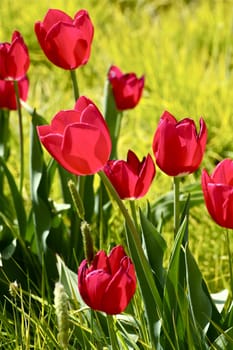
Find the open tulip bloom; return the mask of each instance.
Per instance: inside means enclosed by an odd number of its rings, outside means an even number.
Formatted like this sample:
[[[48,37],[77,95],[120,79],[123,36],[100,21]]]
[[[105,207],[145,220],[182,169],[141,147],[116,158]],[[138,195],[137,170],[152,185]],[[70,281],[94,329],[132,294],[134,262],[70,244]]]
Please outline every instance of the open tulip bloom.
[[[78,269],[78,285],[80,293],[85,303],[93,309],[96,310],[102,311],[108,314],[119,314],[125,310],[134,294],[136,289],[136,278],[134,266],[130,258],[126,254],[122,246],[115,246],[107,257],[105,252],[101,250],[95,256],[92,262],[88,267],[87,259],[83,260]]]
[[[30,63],[29,55],[27,46],[25,44],[23,39],[21,35],[18,31],[15,31],[12,36],[12,40],[11,43],[6,42],[4,43],[0,43],[0,79],[15,80],[19,80],[25,76],[28,70]]]
[[[195,172],[198,168],[202,160],[206,146],[207,136],[207,129],[204,120],[200,117],[200,130],[198,134],[196,128],[194,121],[192,119],[186,118],[178,122],[173,115],[172,115],[166,110],[161,117],[159,124],[154,136],[152,146],[156,161],[156,163],[163,172],[170,176],[181,176]]]
[[[144,86],[144,76],[138,79],[135,73],[131,73],[123,74],[119,68],[115,66],[111,66],[108,73],[108,77],[111,85],[117,109],[121,111],[134,108],[138,104],[141,97]]]
[[[88,175],[93,174],[101,170],[109,158],[111,151],[111,141],[108,129],[104,119],[98,109],[91,100],[83,96],[77,100],[77,101],[73,110],[67,110],[58,112],[52,120],[51,125],[38,126],[37,130],[42,143],[49,153],[68,171],[76,175]]]
[[[94,33],[94,29],[92,23],[86,10],[81,10],[76,13],[73,19],[61,10],[53,9],[49,9],[43,21],[39,21],[35,23],[35,32],[41,47],[48,59],[54,64],[64,69],[71,70],[87,63],[90,55],[92,41]]]
[[[225,159],[218,164],[215,169],[211,176],[210,176],[204,168],[202,175],[202,187],[206,206],[210,215],[217,224],[225,228],[233,229],[233,161],[230,159]]]
[[[135,154],[135,153],[129,150],[127,156],[127,161],[121,160],[109,160],[104,168],[105,175],[106,174],[118,193],[121,199],[131,198],[132,199],[143,197],[147,193],[155,175],[155,166],[150,154],[143,158],[141,163]]]

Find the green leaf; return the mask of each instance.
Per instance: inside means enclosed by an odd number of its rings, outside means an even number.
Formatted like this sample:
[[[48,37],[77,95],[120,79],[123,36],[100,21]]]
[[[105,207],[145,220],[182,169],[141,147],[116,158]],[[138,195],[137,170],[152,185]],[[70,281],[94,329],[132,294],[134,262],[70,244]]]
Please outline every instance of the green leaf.
[[[104,112],[103,112],[106,122],[108,126],[112,142],[112,149],[110,159],[117,159],[117,145],[119,137],[122,116],[122,112],[117,110],[114,97],[113,94],[111,84],[109,83],[109,79],[107,79],[105,84],[104,93]]]
[[[33,211],[33,216],[37,249],[37,254],[40,260],[42,260],[42,256],[46,249],[46,240],[49,233],[50,228],[51,224],[51,213],[48,200],[49,195],[48,190],[48,182],[46,168],[43,157],[43,153],[36,129],[36,118],[32,119],[30,141],[31,141],[30,148],[30,176],[31,192]]]
[[[209,350],[232,350],[233,348],[233,327],[230,327],[230,328],[223,332],[212,344],[209,348]]]
[[[57,263],[57,267],[59,276],[59,280],[63,285],[67,294],[70,298],[78,301],[78,302],[81,306],[85,306],[86,305],[83,301],[80,295],[78,288],[78,275],[68,268],[63,261],[60,256],[56,255]]]
[[[154,224],[157,225],[160,221],[162,216],[164,223],[171,219],[173,215],[174,195],[173,191],[170,191],[156,200],[151,206],[151,210],[153,217]],[[190,196],[189,207],[192,207],[203,203],[203,193],[200,184],[196,183],[191,185],[183,186],[180,191],[180,198],[179,196],[181,211],[184,207],[187,201],[187,197]]]
[[[126,227],[128,245],[130,250],[131,256],[134,263],[137,275],[137,278],[143,299],[148,323],[148,326],[152,344],[154,344],[156,349],[159,345],[159,340],[161,328],[161,324],[160,319],[161,319],[162,303],[159,291],[154,281],[153,275],[149,264],[146,258],[142,249],[138,245],[130,231],[128,227]]]
[[[19,230],[21,237],[25,237],[26,232],[27,228],[27,221],[25,209],[23,199],[21,195],[15,182],[13,174],[10,172],[7,166],[4,161],[0,157],[0,166],[3,168],[5,176],[6,176],[10,190],[16,214],[18,226],[19,226]]]
[[[167,246],[165,241],[161,235],[157,231],[153,224],[146,217],[140,209],[139,213],[140,215],[140,219],[142,234],[146,252],[151,268],[160,284],[161,288],[164,283],[164,273],[163,260],[165,251]]]
[[[186,274],[187,282],[188,296],[190,308],[194,323],[197,325],[197,328],[201,327],[203,330],[207,330],[212,314],[212,306],[210,300],[210,296],[208,296],[203,288],[203,278],[198,266],[187,245],[186,244],[185,251],[185,256]]]
[[[178,344],[185,343],[185,320],[183,319],[183,315],[187,309],[187,305],[185,295],[185,289],[184,285],[185,279],[185,272],[183,266],[184,265],[183,248],[182,244],[187,227],[187,218],[185,218],[182,223],[176,235],[168,266],[165,284],[164,288],[163,311],[163,321],[164,319],[167,335],[166,334],[168,344],[166,346],[174,345],[174,349],[178,348]]]

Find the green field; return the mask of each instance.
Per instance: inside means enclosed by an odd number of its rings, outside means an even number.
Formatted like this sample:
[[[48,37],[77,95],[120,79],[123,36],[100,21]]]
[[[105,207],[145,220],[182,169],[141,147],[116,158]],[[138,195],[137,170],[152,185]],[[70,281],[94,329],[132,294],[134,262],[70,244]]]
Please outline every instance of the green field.
[[[127,149],[133,149],[140,158],[152,151],[151,144],[159,119],[164,110],[168,110],[178,119],[189,117],[195,120],[197,124],[201,116],[205,119],[208,130],[208,140],[206,152],[200,170],[186,178],[183,184],[200,182],[201,169],[206,168],[210,173],[219,161],[227,157],[233,158],[233,1],[209,0],[190,1],[186,0],[122,0],[108,1],[82,0],[70,1],[61,0],[19,1],[1,0],[0,9],[0,42],[10,41],[12,32],[16,29],[20,31],[29,48],[31,63],[29,71],[30,86],[28,103],[49,121],[59,110],[73,108],[74,100],[69,72],[54,66],[47,60],[40,48],[34,33],[34,23],[43,18],[48,8],[57,8],[63,10],[72,16],[81,8],[87,9],[94,24],[95,32],[91,55],[89,63],[77,70],[80,94],[91,98],[102,111],[103,107],[103,91],[108,69],[112,63],[119,66],[123,72],[135,72],[138,76],[145,75],[145,87],[141,101],[136,108],[125,112],[119,142],[119,158],[126,158]],[[215,292],[227,287],[229,279],[226,245],[224,231],[211,221],[204,204],[200,204],[191,210],[189,234],[190,247],[211,290]],[[172,181],[157,168],[157,173],[149,194],[140,202],[143,206],[148,198],[152,202],[171,189]],[[14,125],[17,116],[15,111],[10,118],[12,138],[12,148],[8,166],[17,175],[19,170],[17,157],[18,132]],[[24,118],[25,136],[29,131],[30,119],[24,110]],[[165,227],[165,238],[172,239],[170,221]],[[24,196],[26,204],[29,196],[29,182],[25,181]],[[39,345],[39,338],[34,337],[35,344]],[[40,319],[40,329],[41,335],[43,323]],[[15,328],[9,325],[9,333]],[[46,306],[49,318],[50,308]],[[37,316],[32,315],[32,323]],[[230,237],[233,249],[233,236]]]

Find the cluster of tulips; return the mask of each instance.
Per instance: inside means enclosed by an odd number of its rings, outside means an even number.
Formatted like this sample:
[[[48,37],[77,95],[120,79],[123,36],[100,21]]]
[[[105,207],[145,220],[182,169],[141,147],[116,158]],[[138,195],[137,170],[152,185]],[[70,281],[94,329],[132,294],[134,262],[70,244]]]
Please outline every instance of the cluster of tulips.
[[[168,111],[163,112],[153,138],[152,147],[154,158],[149,154],[140,161],[137,156],[132,150],[128,151],[127,160],[110,159],[112,147],[111,135],[106,121],[97,106],[88,97],[80,96],[72,109],[59,111],[52,119],[50,125],[41,125],[37,127],[39,139],[45,148],[58,163],[69,172],[78,176],[92,175],[98,172],[104,172],[122,200],[140,198],[147,193],[156,174],[155,164],[167,175],[177,178],[193,173],[199,168],[204,155],[207,139],[207,129],[204,120],[200,118],[200,128],[198,132],[194,120],[187,118],[179,121]],[[83,300],[93,309],[103,311],[109,314],[116,314],[125,310],[136,290],[136,275],[134,265],[130,257],[126,255],[124,248],[120,245],[113,248],[108,256],[104,251],[99,251],[91,261],[85,260],[80,264],[78,271],[78,286]],[[64,12],[54,9],[50,9],[45,16],[44,20],[35,24],[35,32],[40,45],[44,53],[52,63],[63,69],[72,71],[88,62],[94,33],[94,28],[88,13],[84,10],[78,11],[73,19]],[[0,44],[0,108],[14,110],[20,107],[20,103],[27,100],[29,85],[27,74],[30,62],[28,49],[20,33],[16,31],[13,34],[11,43],[5,42]],[[226,159],[218,164],[211,176],[204,169],[202,173],[202,187],[205,201],[208,211],[217,224],[226,228],[233,228],[233,160]],[[111,66],[108,73],[108,77],[117,110],[122,111],[133,108],[138,104],[142,95],[144,86],[144,77],[139,78],[133,73],[124,74],[117,66]]]

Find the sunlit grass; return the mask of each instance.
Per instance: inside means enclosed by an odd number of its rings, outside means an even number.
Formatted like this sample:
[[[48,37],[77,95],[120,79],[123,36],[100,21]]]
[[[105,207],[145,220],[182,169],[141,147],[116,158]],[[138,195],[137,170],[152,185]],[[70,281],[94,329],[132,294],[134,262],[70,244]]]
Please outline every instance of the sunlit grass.
[[[233,25],[233,1],[165,1],[93,1],[67,1],[63,0],[30,2],[13,2],[9,0],[2,0],[0,12],[0,41],[10,41],[11,34],[16,29],[20,31],[29,47],[31,62],[29,73],[30,89],[28,103],[49,121],[61,109],[73,108],[74,100],[69,73],[51,65],[40,49],[33,30],[35,21],[42,20],[48,8],[59,8],[73,16],[77,10],[85,6],[94,22],[95,33],[91,57],[87,65],[77,70],[80,92],[94,101],[102,111],[103,105],[103,90],[108,68],[112,64],[116,64],[125,72],[133,71],[139,76],[145,74],[146,82],[144,94],[140,104],[133,110],[125,112],[121,134],[119,156],[124,159],[129,148],[135,151],[141,158],[151,150],[151,142],[160,116],[164,110],[168,110],[177,118],[192,117],[197,123],[202,115],[208,126],[208,144],[202,167],[206,167],[211,172],[217,162],[225,157],[233,157],[233,86],[232,61],[233,45],[232,31]],[[210,287],[214,291],[226,287],[229,279],[224,232],[211,221],[203,204],[191,211],[190,224],[190,246]],[[147,198],[142,200],[143,205],[148,198],[152,201],[171,189],[172,181],[157,169],[157,175]],[[37,316],[40,337],[34,340],[38,347],[46,348],[45,343],[38,344],[44,337],[44,320]],[[9,162],[18,175],[18,160],[17,149],[13,147]],[[17,146],[18,134],[16,126],[17,115],[12,113],[11,119],[13,139]],[[31,316],[23,312],[20,304],[14,313],[21,312],[21,326],[25,327]],[[200,181],[200,170],[197,176],[190,176],[186,182]],[[25,111],[25,130],[29,133],[29,118]],[[9,324],[6,329],[9,334],[14,331],[14,325]],[[29,189],[26,181],[24,192],[27,201]],[[168,225],[168,231],[164,233],[169,241],[171,225]],[[0,327],[6,327],[7,321],[2,318]],[[10,339],[9,344],[2,342],[3,348],[11,348]],[[47,334],[51,341],[55,341],[51,334]]]

